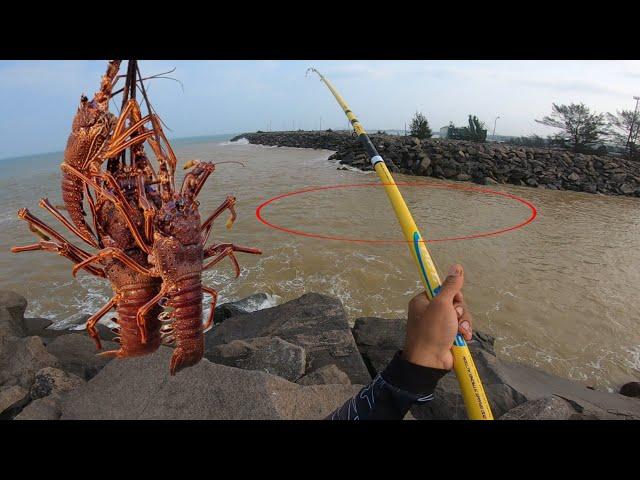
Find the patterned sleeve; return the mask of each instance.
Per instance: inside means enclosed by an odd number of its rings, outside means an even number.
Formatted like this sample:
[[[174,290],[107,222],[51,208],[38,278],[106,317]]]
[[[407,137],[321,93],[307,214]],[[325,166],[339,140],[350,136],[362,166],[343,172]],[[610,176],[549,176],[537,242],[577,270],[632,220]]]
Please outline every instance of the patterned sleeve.
[[[412,405],[418,403],[423,403],[433,400],[433,393],[440,378],[449,371],[415,365],[401,358],[401,352],[397,352],[392,360],[383,372],[377,375],[373,381],[331,414],[327,419],[334,420],[402,420]]]

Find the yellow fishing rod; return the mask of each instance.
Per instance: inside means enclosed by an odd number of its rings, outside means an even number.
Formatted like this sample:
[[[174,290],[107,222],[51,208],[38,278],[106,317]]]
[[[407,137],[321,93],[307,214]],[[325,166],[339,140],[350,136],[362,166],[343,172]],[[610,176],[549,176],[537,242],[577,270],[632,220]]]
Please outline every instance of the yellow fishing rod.
[[[316,73],[331,92],[345,113],[369,157],[373,167],[383,184],[387,195],[392,205],[418,269],[429,300],[433,299],[439,292],[441,288],[441,282],[434,263],[406,204],[383,159],[379,154],[362,126],[342,97],[330,82],[318,71],[314,68],[308,68],[307,75],[310,71]],[[460,386],[468,417],[473,420],[493,420],[492,413],[479,376],[469,349],[462,335],[457,333],[452,349],[454,360],[454,370]]]

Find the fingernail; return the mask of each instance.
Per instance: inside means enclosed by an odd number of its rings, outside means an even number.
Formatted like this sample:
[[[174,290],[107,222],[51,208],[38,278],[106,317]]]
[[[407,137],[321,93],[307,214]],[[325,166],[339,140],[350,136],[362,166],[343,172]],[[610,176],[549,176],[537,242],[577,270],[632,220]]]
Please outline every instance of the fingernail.
[[[460,326],[462,329],[469,333],[471,333],[471,329],[470,324],[468,321],[465,321],[461,323]]]
[[[455,306],[455,309],[459,317],[462,316],[463,312],[463,308],[461,306],[457,306],[456,308]]]
[[[452,276],[453,275],[459,275],[459,269],[457,265],[452,265],[449,270],[448,275]]]

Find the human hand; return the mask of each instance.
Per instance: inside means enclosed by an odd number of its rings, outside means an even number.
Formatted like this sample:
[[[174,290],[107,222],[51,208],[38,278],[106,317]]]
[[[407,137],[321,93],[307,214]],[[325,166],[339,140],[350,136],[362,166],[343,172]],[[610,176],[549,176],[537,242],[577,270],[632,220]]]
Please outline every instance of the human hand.
[[[442,285],[441,291],[433,300],[429,301],[425,292],[421,292],[410,301],[409,305],[405,344],[402,357],[413,364],[434,368],[450,370],[453,368],[453,357],[451,350],[456,334],[461,333],[467,341],[471,340],[472,334],[472,318],[464,302],[461,290],[464,283],[464,272],[462,266],[457,264],[452,266],[447,277]]]

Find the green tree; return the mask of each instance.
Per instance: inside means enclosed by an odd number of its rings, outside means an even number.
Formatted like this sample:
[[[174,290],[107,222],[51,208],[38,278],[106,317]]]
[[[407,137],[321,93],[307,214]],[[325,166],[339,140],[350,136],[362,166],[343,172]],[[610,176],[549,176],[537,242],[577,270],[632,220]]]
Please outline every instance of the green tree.
[[[469,140],[478,142],[482,142],[486,141],[487,131],[484,122],[482,122],[475,116],[469,115],[468,123],[469,125],[468,130]]]
[[[427,120],[425,116],[420,112],[416,112],[410,124],[410,135],[422,139],[430,138],[432,136],[432,132],[430,128]]]
[[[571,149],[575,152],[584,151],[593,151],[594,146],[601,142],[603,137],[608,134],[607,124],[603,114],[591,113],[588,107],[583,104],[558,105],[553,102],[551,115],[535,121],[544,125],[559,129],[561,131],[554,135],[554,143]]]
[[[615,115],[610,113],[606,114],[611,128],[610,133],[610,138],[618,145],[624,149],[629,159],[634,158],[639,155],[638,143],[640,130],[640,111],[623,110],[617,111]]]

